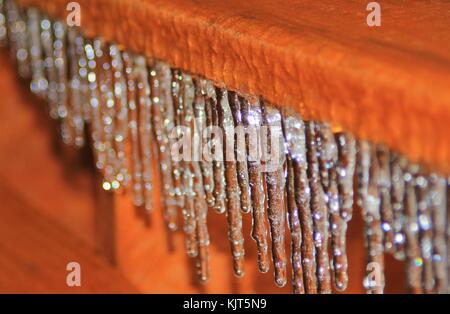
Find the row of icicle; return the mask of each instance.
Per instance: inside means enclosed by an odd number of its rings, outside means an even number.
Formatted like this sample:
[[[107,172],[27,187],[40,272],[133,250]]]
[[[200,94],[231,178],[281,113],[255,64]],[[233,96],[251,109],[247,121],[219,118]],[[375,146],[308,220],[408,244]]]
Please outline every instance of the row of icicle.
[[[11,0],[0,0],[0,43],[8,45],[17,62],[20,77],[31,79],[30,90],[47,101],[51,117],[60,120],[62,138],[65,143],[77,146],[85,145],[85,126],[89,129],[97,166],[104,176],[103,188],[109,191],[131,186],[134,204],[152,211],[152,162],[158,162],[162,184],[164,216],[169,229],[176,231],[180,212],[188,256],[197,258],[197,270],[200,281],[207,281],[209,274],[209,242],[207,216],[209,209],[226,214],[234,271],[238,277],[244,274],[244,241],[241,215],[252,215],[253,223],[251,235],[257,246],[257,262],[260,272],[268,272],[272,262],[276,284],[283,287],[288,279],[288,254],[286,250],[286,224],[289,228],[291,241],[290,260],[294,293],[327,293],[346,290],[347,282],[346,224],[351,220],[355,197],[364,217],[368,263],[381,271],[378,275],[369,274],[364,283],[368,293],[382,293],[384,286],[384,253],[388,252],[405,261],[408,287],[414,293],[447,293],[449,288],[448,244],[449,240],[448,205],[449,184],[442,176],[422,172],[421,168],[383,146],[355,140],[349,133],[333,131],[328,124],[303,120],[293,111],[277,108],[258,98],[218,88],[210,81],[177,69],[171,69],[166,63],[145,58],[120,49],[117,45],[85,38],[80,29],[68,27],[61,21],[53,21],[31,8],[20,8]],[[244,159],[228,160],[175,161],[171,154],[171,133],[174,127],[182,125],[200,131],[210,126],[219,126],[223,131],[223,154],[244,154]],[[259,136],[240,138],[245,145],[238,150],[238,139],[229,134],[235,126],[260,128],[267,125],[281,128],[284,144],[280,167],[270,171],[264,170],[264,162],[246,157],[246,149],[260,145]],[[265,134],[261,141],[271,141],[270,134]]]

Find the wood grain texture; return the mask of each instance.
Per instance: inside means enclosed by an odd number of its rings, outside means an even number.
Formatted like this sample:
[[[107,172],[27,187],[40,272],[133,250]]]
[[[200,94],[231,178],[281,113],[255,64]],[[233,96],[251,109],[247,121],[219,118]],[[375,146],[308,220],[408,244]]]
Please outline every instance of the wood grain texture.
[[[276,104],[290,106],[299,110],[305,117],[327,121],[354,133],[357,137],[383,143],[417,161],[450,174],[450,90],[448,86],[450,79],[450,2],[442,0],[382,1],[382,27],[371,28],[366,25],[366,1],[317,1],[295,0],[282,1],[260,0],[199,1],[193,0],[80,0],[82,12],[82,26],[90,36],[99,36],[117,42],[134,51],[165,60],[172,65],[207,77],[228,88],[259,95]],[[66,0],[20,0],[21,4],[37,6],[53,16],[66,17]]]

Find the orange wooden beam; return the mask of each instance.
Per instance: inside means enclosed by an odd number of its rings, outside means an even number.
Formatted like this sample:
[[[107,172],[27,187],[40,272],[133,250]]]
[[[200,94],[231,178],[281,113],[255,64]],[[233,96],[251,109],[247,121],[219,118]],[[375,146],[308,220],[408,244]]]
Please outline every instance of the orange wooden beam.
[[[366,1],[326,1],[214,0],[205,1],[185,0],[78,0],[81,6],[82,26],[90,36],[99,36],[118,43],[136,52],[168,61],[172,65],[207,77],[232,89],[259,95],[278,105],[296,108],[307,118],[328,121],[351,132],[360,138],[383,143],[415,160],[450,174],[450,31],[450,21],[445,13],[450,11],[450,2],[439,0],[424,3],[420,1],[382,1],[382,27],[368,27],[366,23]],[[24,5],[39,7],[52,16],[66,17],[68,0],[19,0]]]
[[[300,111],[305,117],[331,122],[361,138],[383,143],[417,161],[450,173],[450,21],[444,12],[450,12],[450,3],[441,0],[424,3],[420,1],[382,1],[382,26],[373,28],[366,25],[366,3],[355,1],[325,1],[217,0],[204,1],[184,0],[80,0],[83,27],[89,36],[98,36],[119,43],[136,52],[168,61],[172,65],[207,77],[232,89],[259,95],[280,106],[290,106]],[[52,16],[66,17],[68,0],[19,0],[24,5],[37,6]]]

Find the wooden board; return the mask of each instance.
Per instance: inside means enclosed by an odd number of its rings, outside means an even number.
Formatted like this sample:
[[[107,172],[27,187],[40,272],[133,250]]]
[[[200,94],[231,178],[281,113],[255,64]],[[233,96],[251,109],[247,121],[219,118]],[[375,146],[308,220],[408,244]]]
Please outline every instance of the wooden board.
[[[134,51],[168,61],[173,65],[205,76],[230,88],[259,95],[276,104],[294,107],[306,117],[327,121],[354,133],[357,137],[384,143],[416,161],[428,164],[431,168],[450,173],[450,87],[450,3],[444,0],[422,1],[383,1],[381,7],[382,27],[367,27],[367,1],[317,1],[295,0],[280,1],[262,0],[213,0],[207,1],[185,0],[80,0],[82,21],[82,26],[90,36],[98,36],[117,42]],[[53,16],[66,17],[66,0],[43,1],[35,0],[19,0],[25,5],[35,5]]]

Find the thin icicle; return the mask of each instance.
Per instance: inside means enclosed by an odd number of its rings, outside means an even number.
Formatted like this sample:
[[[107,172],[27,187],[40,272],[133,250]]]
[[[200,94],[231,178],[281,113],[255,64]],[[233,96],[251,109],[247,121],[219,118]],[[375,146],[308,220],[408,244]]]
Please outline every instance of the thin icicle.
[[[30,78],[31,76],[30,56],[28,50],[28,37],[27,32],[28,32],[26,20],[26,15],[21,8],[18,7],[14,1],[6,1],[6,12],[8,30],[8,34],[10,42],[11,53],[17,64],[18,73],[21,78]],[[51,52],[53,52],[53,47],[51,47]]]
[[[351,220],[353,212],[353,198],[354,194],[353,189],[353,182],[355,170],[356,156],[356,143],[353,136],[342,132],[335,135],[338,151],[338,158],[336,171],[337,173],[337,181],[339,197],[339,208],[341,220],[336,221],[341,224],[338,240],[340,243],[341,255],[334,253],[335,256],[338,256],[337,266],[335,268],[340,268],[340,270],[336,277],[342,276],[339,282],[335,277],[335,284],[337,289],[344,290],[346,287],[348,279],[347,268],[348,270],[348,263],[346,253],[346,237],[347,223]]]
[[[353,203],[354,191],[353,182],[355,170],[356,156],[356,142],[353,136],[347,133],[341,132],[335,135],[338,149],[338,163],[337,167],[338,175],[338,184],[340,208],[341,217],[347,222],[351,220],[353,212]]]
[[[66,39],[67,28],[65,23],[57,21],[53,24],[54,39],[53,44],[53,55],[56,74],[56,93],[57,91],[56,104],[57,116],[61,121],[61,132],[63,143],[71,143],[71,133],[68,116],[68,93],[67,76],[68,78],[67,70]]]
[[[178,218],[172,173],[172,161],[170,148],[169,135],[167,125],[173,126],[173,112],[172,103],[170,100],[170,110],[167,110],[168,92],[165,88],[170,88],[170,83],[164,78],[164,69],[165,65],[157,61],[150,71],[152,102],[152,113],[155,137],[158,143],[158,154],[159,166],[162,183],[162,191],[164,206],[164,211],[163,215],[168,229],[174,231],[178,228]]]
[[[448,287],[448,273],[446,265],[447,263],[447,250],[445,234],[445,230],[447,217],[446,208],[446,183],[445,179],[435,174],[431,174],[429,180],[429,191],[431,216],[433,225],[432,232],[432,248],[433,254],[432,258],[434,277],[434,292],[442,294],[447,293]]]
[[[405,187],[405,202],[404,207],[406,219],[405,225],[406,245],[405,251],[406,257],[406,270],[408,287],[410,291],[415,294],[423,293],[422,284],[423,261],[421,257],[420,247],[418,235],[419,229],[417,218],[417,200],[415,190],[415,177],[418,172],[418,166],[410,164],[404,173]]]
[[[380,198],[380,211],[382,224],[383,238],[384,248],[386,252],[393,253],[394,251],[394,242],[393,217],[392,199],[390,194],[391,190],[390,156],[389,150],[385,146],[381,145],[377,145],[376,149],[376,153],[377,161],[379,165],[379,175],[378,182]]]
[[[184,223],[183,228],[185,235],[185,243],[188,256],[193,257],[198,256],[198,250],[196,232],[196,222],[194,198],[195,194],[194,189],[194,174],[189,160],[181,160],[177,165],[177,169],[174,169],[174,179],[179,185],[179,190],[177,194],[178,203],[182,209]],[[194,95],[188,95],[186,85],[190,83],[184,81],[185,78],[182,72],[175,69],[172,73],[172,88],[173,108],[175,115],[175,119],[177,127],[183,127],[186,129],[177,128],[177,138],[180,139],[187,137],[191,140],[191,130],[188,126],[193,118],[193,112],[186,109],[185,105],[185,101],[192,101]],[[182,153],[187,154],[184,150],[189,148],[184,146]],[[186,79],[190,79],[189,75]]]
[[[111,60],[111,67],[113,75],[113,85],[115,104],[115,114],[114,144],[116,155],[115,170],[114,168],[115,176],[115,180],[119,186],[122,185],[127,185],[129,180],[128,165],[128,161],[126,149],[126,142],[128,135],[128,113],[127,90],[127,85],[125,73],[125,69],[121,53],[117,45],[111,44],[109,48],[109,53]]]
[[[415,181],[416,185],[417,209],[417,213],[419,232],[419,242],[423,266],[422,279],[422,287],[424,293],[432,293],[434,289],[434,276],[432,258],[433,253],[432,250],[432,223],[431,210],[429,202],[429,186],[428,179],[422,174],[418,174]]]
[[[225,170],[226,190],[226,201],[227,203],[226,210],[228,226],[228,236],[231,244],[231,248],[233,256],[233,265],[235,275],[239,277],[243,276],[244,272],[244,239],[242,233],[242,217],[240,204],[239,189],[236,166],[236,162],[234,159],[234,125],[231,110],[229,104],[226,90],[221,90],[219,95],[218,116],[219,124],[223,132],[223,149]]]
[[[183,102],[182,95],[180,89],[180,83],[182,80],[181,72],[177,70],[172,70],[170,75],[166,74],[167,78],[171,77],[171,87],[172,105],[174,126],[182,126],[181,119],[183,112]],[[177,204],[178,208],[185,213],[185,207],[183,185],[183,171],[184,167],[182,161],[175,161],[172,165],[174,187],[174,191]],[[177,139],[183,135],[177,127],[176,132]],[[186,214],[184,214],[184,224],[186,227]]]
[[[70,137],[70,144],[80,147],[84,145],[84,128],[85,126],[83,114],[83,107],[81,91],[81,82],[77,52],[77,44],[76,42],[79,36],[77,29],[73,28],[68,28],[67,35],[68,63],[69,61],[69,94],[68,119],[69,127],[71,132]]]
[[[46,92],[48,87],[48,83],[45,77],[44,68],[44,61],[41,41],[40,30],[40,24],[41,18],[40,14],[38,10],[34,8],[27,9],[29,39],[28,37],[29,45],[29,53],[31,66],[32,76],[30,86],[30,90],[34,93],[43,98]]]
[[[136,74],[134,70],[134,61],[133,56],[126,52],[122,54],[125,69],[127,84],[128,122],[129,137],[130,165],[132,181],[133,202],[135,206],[140,206],[144,205],[144,203],[142,173],[142,166],[139,151],[138,115],[137,100]]]
[[[189,163],[189,165],[193,178],[194,190],[194,210],[196,234],[196,242],[198,254],[197,261],[197,270],[199,279],[203,284],[209,279],[209,237],[207,225],[207,215],[208,207],[206,201],[206,197],[201,166],[198,156]],[[199,139],[199,130],[196,125],[195,114],[196,109],[194,106],[195,89],[193,81],[190,75],[185,74],[183,78],[184,102],[184,124],[194,133],[192,134],[193,142],[192,149],[198,153],[201,147]]]
[[[56,69],[53,56],[53,27],[51,21],[46,18],[41,21],[40,25],[41,29],[41,41],[43,49],[44,54],[44,58],[45,70],[48,83],[47,94],[46,96],[49,108],[49,113],[51,118],[56,119],[58,118],[57,101],[57,76]]]
[[[152,131],[151,100],[149,81],[146,61],[145,57],[138,56],[134,61],[137,80],[138,113],[138,124],[140,155],[142,166],[142,174],[144,202],[144,206],[147,211],[153,210],[153,167],[152,146],[153,142]]]
[[[7,24],[7,20],[6,15],[7,17],[6,2],[9,0],[0,0],[0,47],[6,47],[8,43]]]
[[[376,274],[368,273],[364,280],[364,285],[368,293],[381,294],[384,290],[384,274],[383,235],[381,225],[379,185],[379,168],[376,156],[375,148],[365,141],[360,141],[358,148],[358,160],[357,164],[358,182],[358,201],[362,210],[362,215],[365,222],[365,228],[366,244],[368,256],[368,269],[371,269]]]
[[[248,132],[245,135],[246,148],[248,153],[247,160],[249,183],[251,193],[252,209],[252,230],[251,235],[257,246],[258,270],[263,273],[269,272],[270,262],[268,251],[267,226],[267,217],[265,207],[265,198],[264,185],[261,167],[261,163],[259,154],[260,150],[259,138],[261,133],[262,113],[258,97],[247,97],[243,100],[241,109],[243,122]]]
[[[394,257],[400,260],[405,260],[405,242],[406,238],[405,233],[405,221],[406,219],[404,209],[405,188],[405,184],[403,170],[406,166],[406,160],[402,157],[396,154],[395,155],[391,154],[391,160],[390,164],[391,170],[391,200],[393,211],[394,246]]]
[[[103,41],[99,40],[95,44],[98,80],[99,98],[101,133],[101,137],[102,145],[101,149],[104,155],[103,174],[103,189],[108,190],[117,189],[119,184],[116,180],[116,153],[114,147],[115,118],[116,114],[115,107],[115,101],[113,89],[113,73],[111,67],[111,59],[109,55],[109,48]]]

